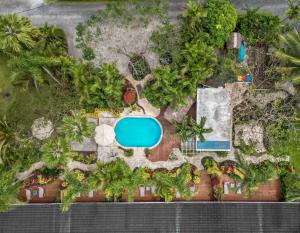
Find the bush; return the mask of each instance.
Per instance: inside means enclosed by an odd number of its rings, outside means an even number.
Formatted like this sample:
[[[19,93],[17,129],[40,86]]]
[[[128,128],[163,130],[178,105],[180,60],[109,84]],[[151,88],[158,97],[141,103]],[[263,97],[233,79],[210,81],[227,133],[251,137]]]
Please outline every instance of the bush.
[[[130,59],[128,66],[128,68],[130,72],[135,80],[143,80],[146,75],[151,73],[150,67],[147,61],[143,56],[136,54],[134,54]]]
[[[235,29],[237,20],[237,14],[234,5],[230,1],[224,0],[208,0],[204,8],[205,11],[206,9],[207,15],[204,19],[202,24],[202,28],[209,34],[209,39],[208,37],[207,43],[215,48],[223,48],[224,44],[228,39],[231,32]]]
[[[124,156],[129,157],[133,156],[134,151],[132,150],[134,149],[128,149],[124,150]]]
[[[84,46],[82,49],[83,54],[83,58],[86,60],[90,61],[94,59],[95,58],[95,54],[92,48],[87,46]]]
[[[125,105],[130,106],[134,104],[136,102],[137,98],[136,92],[133,90],[128,90],[124,93],[123,98],[123,103],[124,101]]]
[[[279,16],[274,16],[268,13],[262,12],[258,12],[258,8],[253,10],[247,10],[247,12],[243,14],[239,15],[238,20],[237,26],[237,30],[243,35],[246,41],[251,45],[256,45],[262,43],[269,45],[273,45],[277,43],[279,39],[279,37],[281,26],[281,22]]]

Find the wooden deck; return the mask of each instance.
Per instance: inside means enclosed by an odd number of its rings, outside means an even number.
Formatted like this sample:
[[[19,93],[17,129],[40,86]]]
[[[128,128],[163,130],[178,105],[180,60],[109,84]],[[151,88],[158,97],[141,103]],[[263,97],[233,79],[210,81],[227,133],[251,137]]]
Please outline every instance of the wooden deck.
[[[39,196],[33,196],[32,195],[31,200],[27,200],[26,197],[26,193],[25,188],[21,188],[19,192],[19,199],[22,201],[32,203],[53,203],[57,202],[57,198],[59,197],[60,193],[61,186],[62,182],[59,178],[55,182],[41,186],[39,187],[43,187],[44,189],[44,197],[42,198],[37,197]],[[38,188],[39,186],[33,186],[26,189],[34,190],[38,190]]]
[[[179,137],[175,134],[175,130],[173,125],[163,117],[163,114],[160,114],[157,118],[161,124],[163,128],[163,136],[161,141],[158,146],[150,150],[150,154],[148,157],[149,160],[153,162],[160,161],[167,161],[169,156],[174,148],[180,148],[181,142]]]
[[[261,201],[265,202],[274,201],[280,201],[280,183],[278,179],[276,179],[260,185],[254,194],[250,197],[240,194],[234,193],[230,193],[223,196],[223,201]],[[25,189],[21,187],[19,195],[21,201],[32,203],[53,203],[57,202],[59,196],[61,191],[61,182],[58,178],[54,183],[45,185],[43,186],[45,190],[45,194],[43,198],[39,198],[36,196],[32,196],[32,200],[28,201],[26,199]],[[201,179],[200,183],[196,185],[197,194],[190,199],[177,198],[172,201],[185,201],[212,201],[212,189],[210,176],[205,171],[201,171]],[[137,187],[134,197],[134,202],[158,202],[162,200],[158,197],[153,195],[150,190],[146,190],[144,197],[140,196],[139,190]],[[76,202],[104,202],[106,201],[104,192],[100,191],[95,191],[93,197],[88,197],[88,195],[82,195],[76,199]],[[230,182],[234,182],[229,176],[223,175],[221,179],[222,184],[227,181]],[[127,197],[126,192],[122,197],[122,201],[127,202]],[[32,189],[36,189],[39,187],[32,187]]]
[[[276,179],[260,185],[259,186],[255,193],[250,197],[248,197],[244,195],[235,193],[231,193],[224,195],[222,200],[225,201],[264,201],[262,202],[269,201],[280,201],[281,197],[280,180]],[[230,182],[234,182],[229,176],[225,175],[223,175],[221,181],[222,184],[227,181]]]

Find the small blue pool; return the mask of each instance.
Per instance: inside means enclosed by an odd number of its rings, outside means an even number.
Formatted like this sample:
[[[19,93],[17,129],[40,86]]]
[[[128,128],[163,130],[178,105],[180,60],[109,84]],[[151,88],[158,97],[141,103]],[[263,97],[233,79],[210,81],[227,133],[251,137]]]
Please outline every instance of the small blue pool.
[[[162,129],[160,123],[156,119],[149,117],[124,117],[117,122],[114,129],[116,136],[116,140],[120,146],[127,148],[139,147],[142,148],[150,148],[158,144],[161,138],[162,134]]]

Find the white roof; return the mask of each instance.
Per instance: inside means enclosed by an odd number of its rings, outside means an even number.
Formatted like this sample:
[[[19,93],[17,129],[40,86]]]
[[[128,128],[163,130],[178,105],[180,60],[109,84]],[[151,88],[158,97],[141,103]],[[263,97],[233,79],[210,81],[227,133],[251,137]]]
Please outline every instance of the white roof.
[[[204,134],[206,141],[231,141],[232,121],[232,113],[230,104],[231,100],[230,95],[227,89],[223,88],[198,88],[197,91],[197,122],[199,123],[202,117],[206,117],[206,123],[205,127],[213,129],[212,133]]]

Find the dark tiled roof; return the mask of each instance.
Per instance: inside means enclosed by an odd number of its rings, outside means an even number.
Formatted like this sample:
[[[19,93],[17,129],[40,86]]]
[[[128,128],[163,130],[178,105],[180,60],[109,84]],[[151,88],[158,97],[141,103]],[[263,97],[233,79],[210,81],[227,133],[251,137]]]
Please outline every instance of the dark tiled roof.
[[[107,233],[112,232],[136,232],[140,233],[145,232],[185,232],[189,233],[198,232],[208,232],[218,233],[222,232],[239,233],[256,232],[279,233],[293,233],[300,232],[300,204],[288,203],[208,203],[130,203],[96,203],[74,204],[70,210],[65,213],[61,213],[57,204],[35,205],[18,206],[9,212],[0,214],[0,232],[7,233],[47,233],[90,232],[94,233],[103,232]]]

